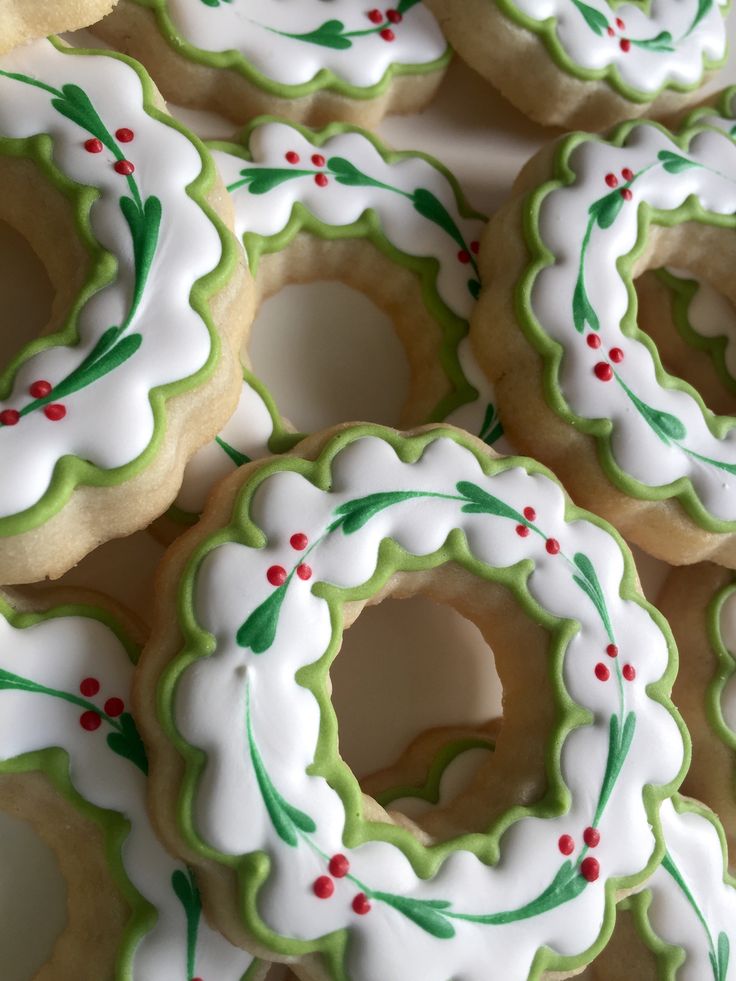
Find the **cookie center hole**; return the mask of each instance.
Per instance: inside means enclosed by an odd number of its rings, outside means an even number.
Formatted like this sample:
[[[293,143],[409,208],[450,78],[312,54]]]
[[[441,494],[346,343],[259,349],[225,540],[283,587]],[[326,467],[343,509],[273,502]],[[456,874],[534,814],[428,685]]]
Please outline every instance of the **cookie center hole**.
[[[252,329],[249,351],[255,372],[269,388],[282,414],[299,430],[309,432],[347,421],[364,421],[397,426],[409,387],[409,366],[401,343],[390,319],[363,294],[339,282],[319,282],[287,286],[262,304]]]
[[[28,981],[50,957],[55,941],[65,927],[66,919],[66,886],[56,859],[50,848],[39,838],[28,824],[6,814],[0,814],[0,942],[2,953],[2,976],[5,981]]]
[[[5,365],[15,357],[23,346],[41,334],[50,320],[54,291],[51,282],[44,266],[25,238],[5,221],[0,220],[0,252],[3,260],[0,264],[0,295],[3,299],[4,328],[0,333],[0,366]]]

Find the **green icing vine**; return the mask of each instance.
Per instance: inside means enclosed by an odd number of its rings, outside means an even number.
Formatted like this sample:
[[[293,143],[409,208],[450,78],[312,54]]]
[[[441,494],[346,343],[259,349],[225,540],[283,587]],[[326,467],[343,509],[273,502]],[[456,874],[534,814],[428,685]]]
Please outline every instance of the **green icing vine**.
[[[700,22],[713,6],[714,0],[698,0],[698,5],[690,24],[685,32],[675,40],[670,32],[664,31],[653,37],[646,39],[622,38],[622,50],[628,51],[631,45],[650,51],[662,53],[674,53],[681,44],[689,37]],[[613,25],[621,30],[625,29],[623,22],[618,17],[612,24],[603,13],[580,0],[570,0],[583,18],[590,30],[598,36],[606,34],[613,36],[616,32]]]
[[[194,875],[188,867],[186,871],[179,869],[172,874],[171,885],[184,910],[187,924],[187,979],[195,981],[197,940],[202,911],[201,899]]]

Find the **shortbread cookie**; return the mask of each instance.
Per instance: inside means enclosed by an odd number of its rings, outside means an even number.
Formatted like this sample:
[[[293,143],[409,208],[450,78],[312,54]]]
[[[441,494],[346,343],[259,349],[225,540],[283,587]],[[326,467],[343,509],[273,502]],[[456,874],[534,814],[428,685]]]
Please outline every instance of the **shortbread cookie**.
[[[138,650],[127,632],[105,608],[79,604],[72,595],[60,596],[64,605],[40,607],[19,599],[0,598],[0,809],[26,817],[57,854],[68,885],[68,927],[38,978],[96,981],[197,981],[201,978],[235,981],[263,978],[267,967],[211,929],[203,916],[197,883],[191,870],[168,854],[154,833],[146,808],[148,760],[130,709],[133,662]],[[70,853],[85,832],[84,852]],[[108,920],[103,913],[112,909],[115,914]]]
[[[392,317],[405,348],[411,371],[410,393],[401,419],[403,426],[446,420],[471,432],[503,452],[508,452],[491,387],[474,360],[467,338],[469,316],[480,287],[476,255],[485,218],[470,208],[454,178],[438,161],[421,153],[388,151],[371,133],[335,125],[318,134],[275,119],[254,120],[239,144],[211,143],[217,165],[233,197],[237,236],[242,240],[261,299],[291,282],[335,278],[365,291]],[[199,513],[213,484],[241,463],[290,448],[300,439],[285,422],[264,386],[246,368],[240,405],[215,443],[201,450],[189,465],[171,518],[190,524]],[[160,528],[169,540],[182,524]]]
[[[708,395],[666,372],[654,342],[638,328],[634,280],[644,269],[670,264],[694,270],[736,301],[731,268],[736,257],[736,145],[725,132],[704,123],[676,137],[652,123],[633,123],[622,126],[608,141],[576,133],[544,150],[523,171],[513,199],[488,226],[480,259],[485,288],[473,316],[473,340],[480,362],[496,385],[500,410],[512,444],[551,465],[567,482],[573,497],[611,520],[623,534],[651,553],[676,565],[705,558],[736,566],[736,444],[731,416],[717,417],[706,407]]]
[[[599,131],[630,117],[670,115],[698,98],[698,90],[713,70],[724,62],[726,51],[725,0],[686,0],[676,3],[657,0],[650,5],[617,5],[604,0],[425,0],[427,6],[435,12],[448,38],[460,56],[532,119],[545,124]]]
[[[667,697],[675,661],[666,624],[638,593],[632,561],[618,539],[600,520],[575,509],[553,478],[532,461],[498,457],[479,440],[448,426],[408,435],[366,425],[340,428],[300,443],[299,454],[243,467],[216,490],[201,523],[171,549],[159,581],[157,625],[139,668],[136,698],[154,753],[152,803],[169,844],[201,871],[206,902],[229,935],[299,960],[299,973],[319,979],[349,976],[355,981],[415,974],[425,981],[515,979],[550,971],[575,971],[592,958],[611,929],[616,893],[642,882],[658,857],[657,802],[672,793],[685,762],[683,734]],[[447,603],[478,624],[492,648],[504,690],[504,719],[485,791],[459,820],[491,831],[438,843],[394,825],[376,801],[361,797],[357,781],[338,754],[335,716],[329,701],[328,665],[339,649],[341,633],[367,602],[421,592]]]
[[[0,169],[2,173],[2,215],[29,239],[69,301],[62,323],[53,323],[49,334],[24,346],[0,377],[0,583],[23,582],[60,575],[100,542],[141,529],[168,506],[178,490],[186,458],[215,435],[235,406],[239,389],[238,347],[252,314],[249,282],[235,241],[219,216],[231,214],[230,202],[202,145],[162,111],[160,98],[140,66],[114,55],[73,50],[55,41],[41,40],[0,58]]]
[[[242,125],[258,113],[275,113],[316,126],[339,120],[372,127],[388,112],[412,113],[428,104],[441,81],[450,58],[450,49],[432,13],[418,0],[398,0],[394,6],[374,8],[360,0],[290,0],[223,0],[122,0],[114,12],[94,29],[106,41],[144,62],[167,97],[178,104],[214,109]]]
[[[111,12],[117,0],[0,0],[0,54],[4,54],[11,49],[32,39],[42,38],[52,34],[74,30],[89,26]]]

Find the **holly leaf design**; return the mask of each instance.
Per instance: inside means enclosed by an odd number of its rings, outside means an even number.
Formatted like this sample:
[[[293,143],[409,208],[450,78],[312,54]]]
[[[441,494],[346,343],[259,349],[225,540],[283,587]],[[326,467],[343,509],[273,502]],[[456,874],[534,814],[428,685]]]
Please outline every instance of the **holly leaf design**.
[[[278,587],[251,613],[238,630],[236,634],[236,641],[242,647],[251,649],[255,655],[263,653],[271,647],[274,641],[281,607],[285,597],[288,581]]]
[[[632,44],[642,49],[660,52],[674,52],[675,50],[671,33],[666,31],[662,31],[657,36],[647,39],[631,39]]]
[[[381,901],[391,906],[428,933],[439,939],[449,939],[455,936],[455,930],[451,923],[442,915],[442,910],[450,908],[450,902],[438,900],[424,900],[399,896],[393,894],[378,892],[371,892],[371,898]]]
[[[643,401],[616,375],[617,380],[641,415],[661,440],[668,446],[672,440],[680,440],[686,437],[687,433],[686,427],[678,418],[667,412],[653,408]]]
[[[406,13],[409,10],[416,5],[422,1],[420,0],[400,0],[396,7],[397,11],[402,14]]]
[[[466,513],[482,513],[511,519],[517,523],[532,527],[523,515],[498,498],[488,493],[477,485],[467,481],[459,481],[456,486],[457,491],[468,503],[464,504],[461,510]]]
[[[613,634],[604,594],[592,563],[584,553],[579,552],[574,555],[573,560],[581,575],[573,574],[573,580],[590,598],[597,610],[609,638],[613,643]]]
[[[338,506],[334,512],[339,518],[329,527],[331,531],[341,526],[345,535],[352,534],[360,529],[379,512],[394,505],[410,499],[429,496],[424,491],[390,491],[388,492],[378,492],[365,497],[346,502]]]
[[[609,228],[615,221],[624,203],[624,198],[621,193],[621,189],[616,189],[591,204],[589,209],[589,213],[599,227],[603,229]]]
[[[133,333],[128,335],[102,355],[95,360],[91,360],[91,354],[83,361],[81,365],[55,386],[49,395],[30,404],[25,409],[64,397],[89,385],[114,370],[126,361],[138,350],[142,342],[142,336],[138,333]],[[111,330],[117,332],[117,328],[109,328],[101,338],[96,347],[102,348],[103,341],[107,342],[112,335]]]
[[[251,457],[241,452],[231,445],[220,436],[216,436],[215,441],[227,455],[235,465],[237,467],[252,462]]]
[[[148,277],[158,241],[162,212],[161,202],[157,196],[150,196],[140,207],[131,197],[123,196],[120,200],[120,208],[130,229],[133,247],[135,270],[135,288],[129,318],[133,315],[139,303]]]
[[[636,722],[636,713],[632,710],[627,714],[622,730],[618,715],[611,715],[609,727],[609,745],[606,766],[593,824],[597,824],[612,792],[629,750],[634,734]]]
[[[488,445],[491,446],[502,436],[504,431],[496,410],[493,404],[489,403],[487,407],[479,434],[480,438]]]
[[[481,283],[476,279],[469,279],[467,283],[467,287],[473,299],[477,300],[479,296],[481,288]]]
[[[53,98],[50,103],[57,111],[97,138],[114,154],[117,150],[117,145],[98,114],[84,90],[74,84],[66,84],[61,87],[62,98]]]
[[[456,223],[440,200],[428,189],[418,188],[413,193],[411,197],[415,210],[425,218],[441,227],[458,245],[461,249],[465,250],[465,241]]]
[[[301,169],[285,168],[252,167],[248,169],[244,169],[239,172],[244,180],[228,186],[228,190],[232,191],[245,185],[251,194],[259,195],[268,193],[276,187],[285,182],[296,177],[313,175],[313,171]]]
[[[658,158],[662,163],[665,170],[670,173],[675,174],[679,173],[688,169],[701,166],[699,163],[681,155],[667,150],[661,150],[658,154]]]
[[[694,18],[690,26],[683,39],[688,37],[703,18],[710,10],[713,4],[713,0],[699,0]]]
[[[353,163],[346,159],[341,157],[332,157],[327,160],[327,165],[337,182],[346,186],[367,186],[386,187],[383,183],[372,178],[360,171]]]
[[[107,743],[110,749],[118,755],[127,759],[135,765],[146,775],[148,774],[148,763],[145,748],[132,715],[126,712],[121,715],[119,720],[122,728],[122,732],[110,732],[107,737]]]
[[[338,20],[329,20],[313,31],[301,34],[278,32],[295,40],[344,51],[352,47],[352,41],[344,32],[344,24]]]
[[[192,872],[188,868],[186,873],[182,870],[176,870],[172,875],[171,882],[172,888],[184,909],[187,926],[187,978],[193,978],[195,972],[197,935],[202,912],[201,898]]]
[[[578,0],[573,0],[575,6],[581,14],[589,27],[598,36],[602,36],[609,26],[607,18],[598,10]]]
[[[726,981],[730,954],[730,945],[728,937],[725,932],[721,931],[718,936],[717,947],[718,981]]]
[[[573,294],[572,306],[573,322],[576,329],[580,334],[584,332],[586,323],[590,326],[592,330],[598,331],[600,326],[598,317],[590,301],[585,287],[583,270],[581,269]]]

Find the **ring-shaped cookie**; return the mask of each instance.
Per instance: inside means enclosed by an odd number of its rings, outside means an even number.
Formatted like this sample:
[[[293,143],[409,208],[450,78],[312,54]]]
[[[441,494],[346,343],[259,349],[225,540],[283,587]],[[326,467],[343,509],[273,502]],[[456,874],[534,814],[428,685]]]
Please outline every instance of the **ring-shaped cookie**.
[[[116,10],[95,27],[95,32],[114,46],[142,60],[169,99],[182,104],[217,110],[241,125],[257,114],[274,113],[317,126],[338,120],[374,127],[386,112],[416,112],[432,99],[451,57],[450,49],[433,15],[420,0],[398,0],[392,5],[373,6],[360,0],[293,0],[285,3],[278,0],[222,0],[121,0]]]
[[[623,124],[609,141],[576,133],[547,149],[527,166],[513,201],[489,224],[480,261],[485,288],[473,316],[473,340],[480,362],[496,385],[500,411],[514,445],[540,458],[567,479],[572,495],[611,520],[625,534],[653,554],[679,565],[707,556],[728,565],[736,564],[736,434],[733,416],[716,417],[706,406],[700,393],[664,370],[654,342],[638,328],[634,278],[649,265],[684,264],[730,294],[736,203],[736,145],[727,134],[705,123],[676,137],[651,122]]]
[[[725,15],[729,4],[723,0],[687,0],[678,4],[658,0],[646,5],[613,3],[604,0],[424,0],[436,14],[448,38],[460,56],[531,118],[546,124],[597,131],[629,118],[672,114],[694,100],[709,71],[722,65],[726,51]]]
[[[476,253],[485,218],[469,207],[455,178],[435,159],[419,152],[390,152],[372,133],[335,124],[318,133],[267,117],[253,121],[238,144],[210,143],[216,163],[233,197],[236,234],[242,240],[260,298],[292,281],[334,277],[362,289],[391,315],[404,344],[411,370],[410,391],[401,421],[406,427],[432,421],[448,421],[479,436],[486,442],[507,452],[491,386],[474,360],[467,338],[470,314],[480,287]],[[188,466],[171,517],[189,523],[202,510],[207,494],[217,479],[244,462],[292,447],[302,437],[287,428],[267,390],[246,368],[240,405],[214,443],[200,450]]]
[[[673,665],[666,625],[636,591],[633,569],[619,539],[597,519],[574,508],[552,476],[530,460],[498,457],[460,430],[438,427],[410,437],[372,426],[355,426],[305,441],[302,457],[284,457],[243,468],[220,486],[199,526],[174,551],[160,581],[159,621],[140,665],[136,693],[141,721],[157,748],[152,801],[168,841],[195,863],[219,918],[230,908],[227,931],[290,958],[323,952],[302,965],[308,976],[362,979],[401,976],[409,965],[426,980],[539,977],[546,968],[570,970],[588,961],[610,929],[615,890],[640,883],[656,854],[657,801],[671,792],[683,763],[684,738],[666,696]],[[516,646],[527,614],[552,632],[551,660],[558,707],[548,748],[545,804],[512,807],[496,819],[490,832],[428,846],[388,822],[368,821],[355,779],[338,755],[336,721],[329,702],[327,670],[339,647],[343,621],[350,622],[364,604],[419,575],[419,587],[436,568],[449,564],[446,598],[478,622],[495,610],[495,585],[501,585],[505,615],[496,624],[508,648]],[[429,590],[441,597],[444,580],[437,577]],[[236,875],[242,893],[232,909]]]
[[[223,981],[249,981],[262,978],[267,967],[211,929],[203,917],[199,892],[192,871],[166,851],[154,832],[146,807],[148,761],[130,709],[133,670],[138,648],[113,616],[102,607],[74,603],[42,608],[16,598],[12,605],[2,596],[0,614],[0,807],[8,792],[22,793],[24,774],[44,774],[52,788],[102,829],[110,879],[129,907],[129,919],[120,938],[103,933],[94,952],[91,974],[86,936],[80,936],[54,959],[55,977],[115,978],[121,981],[191,981],[209,977]],[[68,904],[89,904],[90,894],[72,895]],[[63,834],[52,828],[55,850],[62,847]],[[43,833],[43,813],[34,817]]]
[[[228,214],[229,202],[200,143],[156,107],[163,104],[142,68],[120,56],[69,49],[59,42],[42,40],[4,56],[0,63],[0,160],[5,194],[15,196],[8,213],[43,255],[50,251],[44,239],[61,243],[64,236],[25,214],[36,183],[57,202],[60,191],[71,231],[81,236],[90,268],[61,328],[26,345],[0,375],[0,583],[59,575],[100,542],[142,527],[165,508],[177,492],[185,459],[218,431],[238,397],[238,341],[247,321],[246,281],[235,242],[214,209]]]

